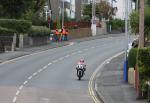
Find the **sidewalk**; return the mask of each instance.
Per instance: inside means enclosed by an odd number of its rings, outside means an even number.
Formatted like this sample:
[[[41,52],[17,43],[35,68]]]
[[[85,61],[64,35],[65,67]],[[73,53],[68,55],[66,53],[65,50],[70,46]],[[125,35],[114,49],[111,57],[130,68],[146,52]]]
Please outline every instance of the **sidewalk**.
[[[38,52],[50,49],[59,47],[67,45],[69,45],[70,42],[64,42],[60,43],[54,43],[50,45],[49,43],[49,45],[45,45],[36,47],[32,47],[28,48],[18,49],[15,51],[14,52],[10,51],[4,53],[0,53],[0,63],[5,62],[5,61],[13,59],[19,57],[26,55],[27,55]]]
[[[128,85],[130,84],[124,82],[123,79],[123,63],[124,55],[120,55],[122,56],[118,56],[118,57],[111,60],[110,63],[106,64],[102,69],[101,74],[98,73],[96,79],[95,84],[97,89],[96,91],[98,95],[102,100],[105,103],[147,103],[147,101],[145,100],[136,100],[136,92],[132,85]]]

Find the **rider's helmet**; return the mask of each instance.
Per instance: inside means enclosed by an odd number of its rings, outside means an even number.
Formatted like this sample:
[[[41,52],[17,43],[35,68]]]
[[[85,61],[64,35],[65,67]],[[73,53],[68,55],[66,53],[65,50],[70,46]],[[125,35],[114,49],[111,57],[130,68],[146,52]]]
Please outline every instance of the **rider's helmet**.
[[[80,63],[84,63],[84,59],[80,59]]]

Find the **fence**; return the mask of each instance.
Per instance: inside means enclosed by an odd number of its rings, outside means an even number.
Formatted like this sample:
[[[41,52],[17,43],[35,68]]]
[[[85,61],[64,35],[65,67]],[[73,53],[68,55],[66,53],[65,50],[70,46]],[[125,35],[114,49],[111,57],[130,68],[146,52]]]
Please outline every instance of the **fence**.
[[[13,36],[0,36],[0,53],[7,51],[10,51],[12,46],[13,38]]]

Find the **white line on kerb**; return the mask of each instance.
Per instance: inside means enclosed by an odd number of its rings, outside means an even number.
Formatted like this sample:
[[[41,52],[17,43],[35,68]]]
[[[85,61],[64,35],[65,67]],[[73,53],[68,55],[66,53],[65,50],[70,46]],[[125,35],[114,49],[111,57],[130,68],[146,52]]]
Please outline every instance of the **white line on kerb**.
[[[19,88],[19,90],[23,89],[23,85],[22,84]]]
[[[31,76],[27,78],[29,79],[28,80],[32,79],[32,76]]]
[[[28,81],[26,81],[23,83],[24,85],[28,83]]]
[[[18,91],[17,89],[16,96],[18,96],[20,92],[19,89]]]
[[[13,103],[16,103],[17,98],[16,95],[13,99]]]

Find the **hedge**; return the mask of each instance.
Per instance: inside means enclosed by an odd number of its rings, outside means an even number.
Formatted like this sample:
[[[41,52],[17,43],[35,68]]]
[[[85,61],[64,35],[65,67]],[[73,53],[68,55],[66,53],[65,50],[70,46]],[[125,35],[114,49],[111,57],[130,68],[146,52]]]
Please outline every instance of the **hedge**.
[[[136,63],[137,53],[138,49],[137,48],[133,48],[129,51],[128,60],[128,66],[131,67],[135,67]]]
[[[50,33],[50,29],[46,27],[42,26],[32,26],[29,31],[28,35],[32,37],[39,36],[48,36]]]
[[[142,91],[147,91],[148,88],[146,87],[148,87],[146,83],[146,80],[147,82],[150,78],[150,48],[142,48],[144,49],[139,49],[138,56],[138,60],[139,74],[141,85]]]
[[[18,32],[19,33],[27,33],[30,28],[32,24],[32,23],[26,20],[22,20],[10,19],[0,19],[0,26],[6,28],[14,30]]]
[[[4,36],[15,35],[13,34],[17,31],[14,30],[1,27],[0,28],[0,36]]]

